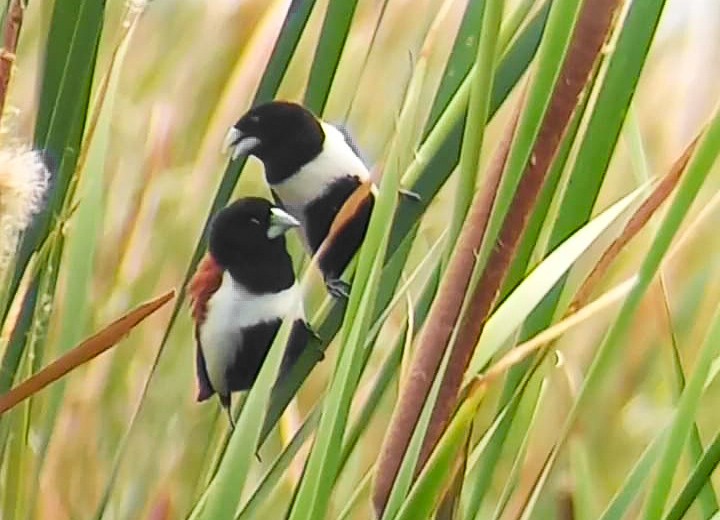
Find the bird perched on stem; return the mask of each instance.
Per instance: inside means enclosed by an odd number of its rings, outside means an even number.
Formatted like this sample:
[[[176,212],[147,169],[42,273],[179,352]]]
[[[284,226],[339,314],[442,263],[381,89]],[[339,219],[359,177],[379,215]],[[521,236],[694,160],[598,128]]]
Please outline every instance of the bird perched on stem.
[[[263,161],[266,178],[277,201],[301,223],[305,245],[314,256],[327,236],[331,235],[318,256],[318,264],[330,293],[336,296],[347,297],[349,286],[339,278],[364,240],[376,192],[367,168],[344,133],[336,127],[321,120],[299,104],[281,101],[274,101],[254,107],[242,116],[228,132],[224,146],[234,160],[247,153]]]
[[[197,401],[205,401],[217,392],[221,404],[234,425],[231,413],[231,392],[246,390],[252,386],[285,316],[294,320],[281,366],[281,376],[289,370],[307,345],[311,331],[305,321],[300,292],[296,282],[291,260],[286,248],[284,233],[300,223],[291,215],[262,198],[247,197],[236,201],[219,212],[214,218],[210,227],[208,253],[200,263],[189,287],[196,338],[196,371],[198,386]]]

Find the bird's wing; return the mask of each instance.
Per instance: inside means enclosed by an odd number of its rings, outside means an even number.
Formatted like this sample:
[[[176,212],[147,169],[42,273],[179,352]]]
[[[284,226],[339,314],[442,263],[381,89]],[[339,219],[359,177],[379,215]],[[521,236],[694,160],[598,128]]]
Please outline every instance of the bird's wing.
[[[206,318],[207,312],[207,305],[210,298],[220,286],[222,281],[222,269],[210,254],[206,254],[199,264],[194,275],[189,284],[188,289],[190,297],[192,318],[195,323],[196,357],[196,375],[198,387],[197,401],[203,401],[211,397],[215,392],[210,382],[200,340],[199,328]]]
[[[294,321],[290,336],[288,341],[282,362],[279,378],[281,380],[287,375],[306,349],[311,346],[313,354],[313,364],[323,360],[325,356],[323,351],[317,343],[323,343],[307,322],[301,319],[298,319]]]
[[[203,354],[198,332],[196,328],[196,375],[198,390],[196,399],[199,403],[210,398],[215,392],[211,384],[207,370],[205,359]]]
[[[210,298],[221,285],[223,271],[211,254],[206,254],[204,258],[199,263],[195,273],[188,286],[188,290],[190,297],[192,317],[197,327],[203,323],[206,317],[207,311],[207,303]]]
[[[355,141],[353,136],[348,128],[344,124],[340,123],[333,123],[333,125],[343,136],[346,142],[350,148],[361,161],[361,162],[367,166],[368,162],[365,158],[362,152],[357,145]]]
[[[329,231],[315,253],[318,258],[322,257],[327,249],[334,243],[343,230],[356,221],[356,216],[362,214],[363,210],[367,210],[368,204],[374,203],[374,196],[372,192],[372,184],[368,182],[360,184],[344,202],[340,209],[336,214],[331,224]],[[363,227],[368,224],[364,223]]]
[[[255,381],[280,326],[282,321],[279,317],[268,321],[264,321],[243,328],[242,332],[236,340],[235,349],[235,354],[226,367],[227,384],[230,391],[242,391],[250,389]]]

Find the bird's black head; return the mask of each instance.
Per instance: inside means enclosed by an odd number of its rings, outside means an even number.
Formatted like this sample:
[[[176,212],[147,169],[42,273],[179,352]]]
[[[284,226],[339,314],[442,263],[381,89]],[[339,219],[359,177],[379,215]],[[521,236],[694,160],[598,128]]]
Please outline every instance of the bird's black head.
[[[322,152],[325,135],[318,119],[308,110],[299,104],[283,101],[274,101],[253,107],[228,131],[224,147],[231,152],[233,160],[245,154],[254,155],[264,162],[268,183],[274,184],[286,179]]]
[[[211,225],[209,237],[209,251],[219,265],[230,273],[234,279],[251,292],[258,293],[276,292],[289,287],[295,282],[291,259],[287,252],[284,234],[288,229],[298,226],[299,222],[281,209],[274,206],[266,199],[254,197],[247,197],[239,199],[220,211],[214,218]]]

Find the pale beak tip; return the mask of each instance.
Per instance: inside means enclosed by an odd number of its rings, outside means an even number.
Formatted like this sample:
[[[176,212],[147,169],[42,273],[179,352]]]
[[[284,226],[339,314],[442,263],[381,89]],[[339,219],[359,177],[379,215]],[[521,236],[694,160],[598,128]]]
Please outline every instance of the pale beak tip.
[[[284,211],[278,208],[272,208],[271,213],[271,224],[268,230],[268,238],[273,239],[283,234],[289,229],[300,226],[300,222],[296,218]]]
[[[229,130],[224,142],[224,149],[225,153],[229,153],[233,161],[241,157],[254,152],[261,143],[260,139],[254,136],[245,134],[233,127]]]
[[[237,143],[238,139],[240,136],[241,132],[236,129],[235,127],[231,127],[226,134],[223,141],[222,148],[222,153],[227,154],[231,152]]]

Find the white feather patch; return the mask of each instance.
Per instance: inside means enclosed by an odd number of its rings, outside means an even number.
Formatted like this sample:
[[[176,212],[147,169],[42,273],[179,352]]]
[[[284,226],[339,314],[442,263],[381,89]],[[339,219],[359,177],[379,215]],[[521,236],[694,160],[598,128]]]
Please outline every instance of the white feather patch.
[[[220,287],[208,301],[207,316],[199,331],[200,340],[208,374],[213,389],[222,394],[227,393],[227,386],[224,374],[227,366],[231,363],[242,349],[242,330],[247,327],[287,316],[293,319],[304,318],[300,292],[296,284],[278,293],[258,295],[249,293],[242,285],[236,283],[226,271]]]
[[[325,137],[322,152],[315,158],[306,164],[290,177],[279,183],[272,185],[273,189],[288,208],[301,208],[309,202],[319,197],[336,179],[348,176],[358,177],[363,182],[369,179],[368,169],[347,143],[343,134],[335,127],[327,123],[321,122]],[[297,215],[292,209],[291,214]]]

